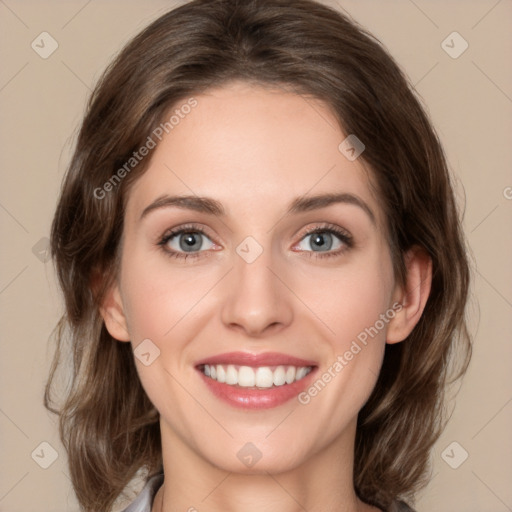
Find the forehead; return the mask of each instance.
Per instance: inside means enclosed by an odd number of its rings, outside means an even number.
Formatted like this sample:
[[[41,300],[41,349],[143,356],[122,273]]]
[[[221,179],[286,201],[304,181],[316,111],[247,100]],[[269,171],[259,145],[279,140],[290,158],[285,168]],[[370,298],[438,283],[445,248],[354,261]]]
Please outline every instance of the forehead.
[[[332,111],[324,102],[277,88],[271,88],[237,81],[195,96],[196,107],[184,109],[180,116],[174,116],[175,123],[153,150],[148,168],[134,184],[129,195],[127,209],[130,214],[139,214],[149,202],[166,193],[206,196],[213,197],[225,205],[229,215],[231,204],[238,203],[261,213],[262,206],[270,214],[274,205],[276,212],[299,196],[338,192],[355,194],[372,206],[378,221],[380,217],[377,202],[370,187],[368,174],[360,159],[350,161],[339,149],[340,143],[348,136],[342,132]],[[164,120],[188,101],[186,99],[175,104]]]

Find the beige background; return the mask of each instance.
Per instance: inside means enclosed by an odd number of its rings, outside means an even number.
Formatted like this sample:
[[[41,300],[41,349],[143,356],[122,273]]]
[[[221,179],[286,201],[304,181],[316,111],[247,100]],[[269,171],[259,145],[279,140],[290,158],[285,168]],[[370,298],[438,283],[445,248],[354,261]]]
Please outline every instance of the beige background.
[[[457,181],[457,194],[465,209],[464,224],[475,262],[472,303],[469,312],[475,340],[474,358],[462,386],[451,421],[433,453],[433,479],[416,503],[418,512],[504,512],[512,510],[512,393],[510,365],[512,353],[510,338],[512,323],[512,215],[512,68],[512,0],[441,1],[413,0],[375,1],[339,0],[338,4],[381,39],[408,74],[427,106],[442,140]],[[176,3],[168,1],[44,1],[0,0],[0,34],[1,42],[0,103],[3,119],[0,136],[2,185],[0,189],[1,262],[0,273],[1,333],[2,337],[0,414],[1,448],[0,511],[15,512],[78,511],[66,468],[66,455],[59,442],[55,420],[42,406],[42,394],[51,356],[47,340],[62,308],[50,262],[44,263],[33,253],[33,247],[44,249],[61,179],[69,159],[70,147],[90,90],[114,52],[129,38]],[[48,59],[42,59],[30,45],[43,30],[50,33],[60,46]],[[458,59],[450,58],[440,43],[455,30],[470,44]],[[35,463],[42,442],[50,443],[59,456],[47,470]],[[466,449],[470,457],[454,470],[440,456],[454,440],[461,446],[450,453],[456,461]]]

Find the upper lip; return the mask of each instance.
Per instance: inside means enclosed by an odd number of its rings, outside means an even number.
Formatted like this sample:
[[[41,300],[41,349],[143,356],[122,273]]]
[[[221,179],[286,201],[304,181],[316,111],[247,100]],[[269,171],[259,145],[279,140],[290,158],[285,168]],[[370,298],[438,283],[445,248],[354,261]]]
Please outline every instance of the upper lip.
[[[256,367],[261,366],[272,366],[287,365],[299,367],[303,367],[316,366],[316,362],[281,353],[269,352],[258,354],[254,354],[246,352],[229,352],[205,358],[197,362],[196,366],[208,364],[227,364]]]

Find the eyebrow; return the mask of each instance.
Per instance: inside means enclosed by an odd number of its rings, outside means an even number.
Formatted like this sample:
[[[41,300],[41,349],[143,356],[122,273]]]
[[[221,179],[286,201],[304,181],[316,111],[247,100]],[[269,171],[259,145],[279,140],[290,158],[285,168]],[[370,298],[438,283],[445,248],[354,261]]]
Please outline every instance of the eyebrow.
[[[376,224],[376,216],[366,202],[357,196],[349,193],[328,193],[312,196],[302,196],[295,199],[291,202],[285,214],[294,214],[311,211],[327,207],[334,204],[348,204],[360,207],[369,217],[372,223]],[[212,198],[193,195],[176,196],[162,195],[146,207],[141,214],[140,221],[151,212],[163,208],[174,207],[185,209],[222,217],[226,215],[223,205],[218,201]]]

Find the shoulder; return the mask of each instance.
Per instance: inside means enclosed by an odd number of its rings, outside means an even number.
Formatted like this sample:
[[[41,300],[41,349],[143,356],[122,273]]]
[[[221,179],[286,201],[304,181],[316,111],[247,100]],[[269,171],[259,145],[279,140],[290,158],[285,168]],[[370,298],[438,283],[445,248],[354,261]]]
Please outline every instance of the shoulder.
[[[164,479],[163,473],[159,473],[150,478],[146,483],[142,490],[134,501],[126,508],[121,512],[151,512],[151,510],[154,498]]]

